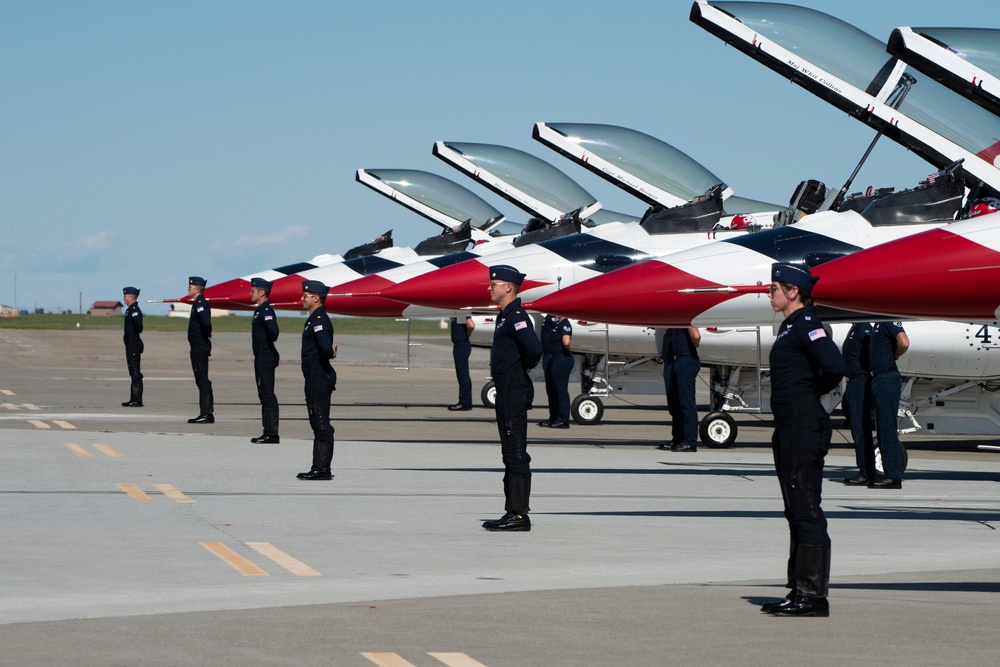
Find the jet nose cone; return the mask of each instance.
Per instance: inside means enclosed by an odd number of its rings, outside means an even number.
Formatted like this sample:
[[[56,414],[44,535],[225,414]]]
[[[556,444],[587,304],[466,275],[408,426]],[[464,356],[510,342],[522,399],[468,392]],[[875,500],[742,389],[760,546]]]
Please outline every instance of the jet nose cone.
[[[373,274],[336,286],[337,295],[329,295],[324,303],[328,312],[346,315],[364,317],[401,317],[406,306],[401,302],[378,296],[369,295],[396,284],[377,274]]]
[[[207,287],[204,291],[204,295],[214,308],[228,308],[233,309],[244,308],[253,306],[250,296],[251,282],[238,278]]]
[[[711,293],[683,293],[678,290],[715,287],[719,285],[657,260],[648,260],[638,264],[611,272],[563,289],[529,303],[525,307],[539,312],[556,313],[571,317],[606,323],[645,326],[688,326],[695,317],[715,305],[733,297],[727,294]]]
[[[277,307],[290,308],[294,308],[296,303],[301,305],[302,287],[301,283],[305,280],[300,274],[291,274],[272,282],[272,287],[270,295],[270,301]]]
[[[478,260],[468,260],[464,262],[435,270],[380,290],[381,295],[390,299],[410,304],[447,309],[458,309],[467,307],[492,305],[489,293],[489,268]]]

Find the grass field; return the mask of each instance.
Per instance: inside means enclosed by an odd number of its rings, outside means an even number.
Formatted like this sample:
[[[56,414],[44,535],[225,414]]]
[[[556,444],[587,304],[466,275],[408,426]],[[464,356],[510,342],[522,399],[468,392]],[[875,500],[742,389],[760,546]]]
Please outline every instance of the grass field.
[[[33,314],[19,317],[0,318],[0,328],[65,330],[72,329],[122,329],[122,317],[54,314]],[[407,323],[387,318],[331,318],[337,334],[397,335],[405,334]],[[188,318],[157,316],[143,316],[144,331],[187,331]],[[212,318],[214,332],[250,332],[251,317],[229,315]],[[410,320],[411,335],[434,336],[449,336],[448,328],[442,329],[439,320]],[[283,314],[278,312],[278,321],[280,329],[297,330],[304,320],[304,315]]]

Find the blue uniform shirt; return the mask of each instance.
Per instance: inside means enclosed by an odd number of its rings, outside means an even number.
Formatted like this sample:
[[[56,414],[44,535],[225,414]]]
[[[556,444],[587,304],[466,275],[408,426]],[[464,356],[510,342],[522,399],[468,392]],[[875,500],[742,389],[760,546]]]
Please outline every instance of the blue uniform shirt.
[[[838,385],[844,375],[845,367],[844,359],[836,345],[824,329],[813,306],[805,306],[791,313],[781,325],[770,354],[771,390],[771,403],[792,404],[803,395],[822,396]]]
[[[669,328],[665,330],[663,339],[661,357],[665,363],[669,363],[680,357],[691,357],[697,360],[699,357],[687,328],[681,328]]]
[[[305,323],[302,336],[301,360],[303,372],[317,366],[328,373],[333,369],[330,361],[333,357],[333,342],[334,332],[333,327],[324,307],[320,306],[310,314]]]
[[[879,322],[874,324],[872,331],[869,354],[870,369],[873,373],[886,370],[893,370],[897,368],[895,359],[896,339],[898,334],[905,331],[898,322]]]
[[[279,362],[279,354],[274,344],[279,336],[279,330],[274,310],[269,301],[265,301],[257,307],[253,315],[251,331],[252,337],[252,349],[255,356],[267,361]]]
[[[493,376],[521,372],[526,372],[537,365],[542,355],[541,343],[535,333],[532,321],[521,305],[520,299],[516,299],[505,307],[497,318],[491,352],[491,372]]]
[[[199,294],[191,303],[191,312],[189,320],[188,335],[188,341],[192,347],[211,347],[212,324],[211,321],[211,309],[209,304],[203,294]]]
[[[541,341],[544,355],[554,355],[571,356],[572,352],[563,346],[562,339],[564,335],[572,336],[572,326],[570,321],[565,318],[561,320],[554,315],[547,315],[543,321],[542,328],[542,339]]]
[[[855,323],[850,330],[841,348],[846,367],[846,375],[850,377],[860,374],[866,374],[870,371],[869,358],[870,342],[873,327],[871,323]]]
[[[451,340],[452,344],[470,344],[466,321],[470,318],[464,317],[460,321],[458,317],[452,317],[450,330]]]
[[[143,330],[142,312],[139,308],[137,303],[133,303],[127,309],[124,315],[124,322],[123,341],[126,347],[136,345],[141,342],[140,335]]]

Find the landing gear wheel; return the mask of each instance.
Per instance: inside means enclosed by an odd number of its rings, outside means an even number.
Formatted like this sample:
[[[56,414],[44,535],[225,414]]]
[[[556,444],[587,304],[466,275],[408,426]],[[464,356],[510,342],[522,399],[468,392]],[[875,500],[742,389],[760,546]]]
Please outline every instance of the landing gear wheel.
[[[732,446],[736,440],[738,429],[733,418],[727,412],[712,412],[700,421],[699,436],[703,444],[710,448],[727,448]]]
[[[584,394],[575,398],[571,405],[571,414],[574,420],[581,425],[591,425],[599,423],[603,416],[604,409],[601,400],[598,398]]]
[[[904,474],[908,466],[908,452],[901,441],[899,444],[899,451],[900,471]],[[880,450],[877,446],[875,449],[875,463],[876,469],[880,474],[884,474]]]
[[[496,389],[493,381],[489,381],[481,390],[481,400],[484,406],[488,408],[495,408],[496,402]]]

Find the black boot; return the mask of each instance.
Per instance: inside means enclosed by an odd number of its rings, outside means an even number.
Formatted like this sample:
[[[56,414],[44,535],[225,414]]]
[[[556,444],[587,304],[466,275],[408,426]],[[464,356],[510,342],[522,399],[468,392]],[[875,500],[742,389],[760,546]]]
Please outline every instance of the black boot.
[[[798,545],[795,569],[796,576],[795,583],[796,596],[789,604],[774,607],[769,612],[774,615],[786,616],[829,617],[829,604],[827,599],[831,561],[831,547],[828,543],[817,545]]]
[[[508,511],[520,515],[527,515],[530,510],[529,504],[531,485],[531,473],[525,475],[509,475],[509,493],[508,500],[509,504]]]
[[[262,413],[263,431],[262,435],[256,438],[252,438],[251,442],[255,444],[279,444],[280,440],[278,432],[279,413],[277,409],[272,409],[262,408]]]

